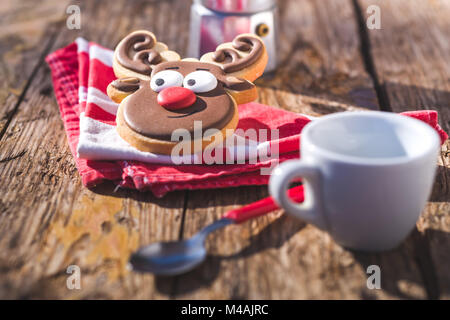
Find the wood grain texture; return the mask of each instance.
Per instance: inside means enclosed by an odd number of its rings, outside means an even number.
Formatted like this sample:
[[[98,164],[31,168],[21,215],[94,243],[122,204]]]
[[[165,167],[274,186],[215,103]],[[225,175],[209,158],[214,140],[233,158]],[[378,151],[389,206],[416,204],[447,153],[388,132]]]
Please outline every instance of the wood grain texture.
[[[386,100],[382,102],[395,112],[422,109],[431,109],[439,111],[440,123],[446,132],[450,132],[450,22],[448,18],[450,14],[450,2],[443,0],[411,1],[404,0],[388,1],[363,0],[359,2],[362,9],[370,5],[378,5],[381,10],[381,30],[368,30],[371,47],[370,53],[373,59],[378,80]],[[414,250],[428,296],[435,298],[450,298],[450,236],[450,143],[447,139],[438,161],[438,169],[434,186],[430,201],[425,209],[417,226],[419,231],[414,238]]]
[[[55,35],[64,17],[64,11],[68,1],[61,1],[47,0],[40,2],[39,6],[35,6],[35,1],[27,0],[18,2],[13,0],[4,0],[0,7],[0,56],[0,139],[5,132],[6,128],[17,111],[18,107],[22,100],[30,82],[34,76],[42,58],[46,53],[54,40]]]
[[[176,298],[215,299],[333,299],[386,298],[396,296],[390,291],[369,291],[366,286],[366,271],[368,255],[358,255],[340,247],[325,233],[312,226],[284,215],[279,211],[238,226],[232,226],[211,236],[208,241],[212,255],[200,269],[177,278]],[[288,110],[314,115],[320,115],[340,111],[377,107],[376,95],[371,80],[365,69],[359,48],[358,28],[351,1],[280,1],[280,41],[281,65],[275,74],[258,81],[261,102]],[[190,191],[183,232],[183,237],[189,237],[202,227],[217,219],[228,210],[267,196],[267,188],[248,187],[228,190]]]
[[[150,194],[122,190],[114,191],[114,186],[107,184],[90,191],[82,186],[69,150],[58,108],[51,89],[51,80],[48,68],[41,59],[41,64],[0,143],[1,156],[0,169],[1,178],[0,227],[0,248],[0,297],[8,298],[169,298],[173,285],[173,279],[157,279],[150,275],[131,273],[126,266],[129,254],[140,245],[158,240],[174,240],[179,237],[186,192],[176,192],[158,200]],[[127,6],[126,1],[104,2],[80,3],[83,23],[81,31],[65,29],[62,25],[51,50],[67,45],[79,35],[111,48],[132,29],[145,27],[153,30],[178,50],[183,51],[186,41],[177,41],[182,38],[174,28],[185,28],[182,24],[171,23],[169,28],[156,20],[161,16],[174,17],[172,3],[135,2],[135,6]],[[66,286],[67,267],[73,263],[81,267],[82,290],[68,290]],[[37,62],[41,48],[37,42],[34,48]],[[180,8],[184,3],[180,2],[175,6],[176,12],[186,12]],[[127,15],[141,18],[126,19]]]
[[[170,193],[160,200],[150,194],[115,189],[111,183],[89,190],[82,186],[67,144],[57,105],[52,92],[49,71],[42,60],[45,53],[67,45],[79,35],[111,48],[130,31],[140,28],[150,29],[172,49],[184,55],[187,49],[190,0],[140,1],[70,1],[81,6],[82,30],[68,30],[65,26],[65,1],[47,0],[35,10],[33,1],[4,1],[1,6],[0,57],[1,66],[0,111],[2,119],[0,125],[0,195],[0,298],[126,298],[149,299],[183,298],[280,299],[324,299],[449,298],[449,292],[449,180],[449,143],[444,147],[432,196],[415,232],[398,249],[382,254],[365,254],[346,250],[336,244],[326,233],[287,216],[281,211],[215,233],[207,240],[211,255],[198,269],[180,277],[158,277],[134,273],[125,265],[129,255],[136,247],[155,241],[188,237],[229,210],[267,196],[266,187],[248,187]],[[396,112],[421,108],[434,108],[440,111],[442,126],[449,132],[449,72],[448,25],[449,5],[443,0],[416,2],[402,0],[378,2],[382,9],[382,29],[363,33],[360,28],[367,6],[375,1],[283,0],[280,4],[280,65],[277,72],[257,81],[260,102],[289,110],[318,116],[338,111],[389,108]],[[366,267],[372,264],[380,265],[382,272],[382,290],[369,290],[366,286]],[[66,268],[73,263],[81,267],[82,290],[68,290]],[[361,51],[362,39],[372,46]],[[372,74],[367,62],[372,62],[376,73]]]
[[[366,72],[360,53],[358,31],[354,11],[350,1],[302,1],[280,1],[279,65],[273,77],[268,76],[256,82],[260,87],[260,98],[266,103],[296,112],[302,112],[317,116],[351,109],[358,107],[378,110],[378,103],[372,80]],[[265,88],[269,88],[273,95],[267,94]]]

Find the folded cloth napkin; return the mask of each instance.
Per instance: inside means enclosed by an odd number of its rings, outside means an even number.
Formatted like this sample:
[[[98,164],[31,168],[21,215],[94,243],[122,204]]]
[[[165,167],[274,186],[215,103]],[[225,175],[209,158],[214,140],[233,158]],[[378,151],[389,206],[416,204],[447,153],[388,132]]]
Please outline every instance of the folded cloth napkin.
[[[174,165],[171,157],[139,151],[120,138],[115,129],[115,116],[118,105],[111,101],[106,94],[107,85],[116,78],[112,68],[113,52],[94,43],[78,38],[74,43],[47,56],[46,60],[51,69],[55,93],[64,123],[69,144],[84,185],[92,187],[106,180],[112,180],[120,186],[142,190],[150,190],[157,196],[162,196],[169,191],[181,189],[198,189],[267,184],[269,176],[261,174],[261,168],[270,167],[279,162],[298,157],[300,133],[303,128],[311,119],[306,116],[255,103],[239,105],[239,121],[238,128],[245,130],[249,129],[273,131],[277,129],[278,136],[272,137],[270,133],[263,139],[258,136],[256,140],[241,139],[237,148],[241,147],[245,148],[243,161],[232,164],[188,164]],[[438,127],[436,111],[417,111],[406,114],[428,123],[438,131],[444,141],[447,135]],[[257,157],[261,154],[267,157]],[[251,154],[256,155],[253,159]]]

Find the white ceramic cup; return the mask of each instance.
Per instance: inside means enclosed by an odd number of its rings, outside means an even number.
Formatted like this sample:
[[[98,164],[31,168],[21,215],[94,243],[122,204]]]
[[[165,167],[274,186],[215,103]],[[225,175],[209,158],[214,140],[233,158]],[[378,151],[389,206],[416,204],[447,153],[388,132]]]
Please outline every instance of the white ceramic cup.
[[[321,117],[305,126],[301,138],[301,159],[288,161],[275,168],[270,178],[269,191],[276,202],[290,214],[329,232],[337,243],[349,248],[368,251],[379,251],[391,249],[399,245],[412,230],[423,209],[430,194],[435,174],[440,143],[438,135],[430,126],[416,119],[391,113],[365,111],[338,113]],[[286,191],[293,179],[302,177],[305,187],[305,202],[301,204],[294,203],[287,196]]]

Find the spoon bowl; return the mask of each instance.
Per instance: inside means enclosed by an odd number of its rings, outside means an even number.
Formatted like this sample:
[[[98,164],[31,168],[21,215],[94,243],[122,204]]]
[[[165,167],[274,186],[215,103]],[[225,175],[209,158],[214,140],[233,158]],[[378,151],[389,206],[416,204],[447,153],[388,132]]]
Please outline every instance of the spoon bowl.
[[[204,245],[204,241],[197,236],[183,241],[163,242],[155,243],[141,248],[132,255],[130,259],[130,262],[134,270],[142,272],[150,272],[156,274],[169,276],[184,273],[194,268],[203,262],[206,256],[207,252]]]
[[[205,246],[205,241],[208,234],[216,230],[234,222],[234,220],[223,218],[208,226],[203,229],[198,233],[189,239],[180,241],[162,242],[155,243],[142,247],[131,256],[130,262],[134,270],[142,272],[150,272],[159,275],[171,276],[187,272],[195,268],[205,260],[207,253]]]
[[[222,218],[207,226],[191,238],[186,240],[154,243],[143,247],[131,255],[129,262],[135,271],[144,272],[149,272],[158,275],[171,276],[185,273],[193,269],[199,265],[205,260],[207,253],[205,246],[205,241],[208,235],[216,230],[231,224],[240,223],[256,217],[261,216],[278,208],[272,198],[269,197],[245,206],[241,208],[232,210],[226,213]],[[298,186],[289,190],[289,195],[297,202],[303,201],[303,186]]]

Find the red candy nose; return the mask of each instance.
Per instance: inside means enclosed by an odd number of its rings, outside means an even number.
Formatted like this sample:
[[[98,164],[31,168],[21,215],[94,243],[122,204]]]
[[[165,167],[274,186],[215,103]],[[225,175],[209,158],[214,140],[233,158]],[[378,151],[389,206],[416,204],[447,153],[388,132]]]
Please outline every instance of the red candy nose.
[[[157,98],[157,102],[162,106],[167,109],[172,110],[176,110],[185,108],[191,106],[196,100],[196,96],[193,91],[190,90],[183,87],[171,87],[164,89],[158,94]]]

